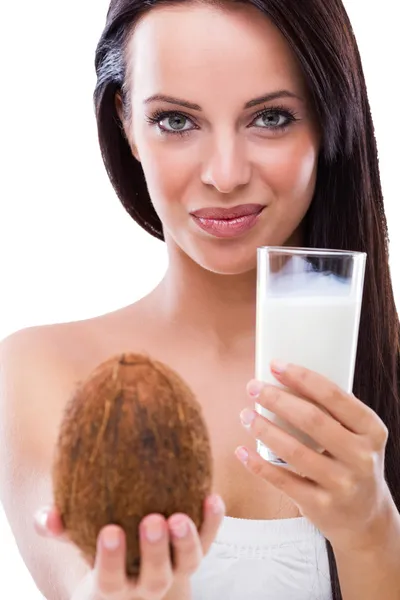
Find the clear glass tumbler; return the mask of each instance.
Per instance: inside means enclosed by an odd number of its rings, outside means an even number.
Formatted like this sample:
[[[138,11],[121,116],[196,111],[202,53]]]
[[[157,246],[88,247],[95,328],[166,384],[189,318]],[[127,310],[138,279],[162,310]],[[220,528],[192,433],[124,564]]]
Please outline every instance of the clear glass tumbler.
[[[364,282],[366,253],[322,249],[277,247],[262,247],[257,250],[256,371],[255,378],[279,387],[283,387],[273,376],[270,370],[270,361],[275,359],[300,365],[327,377],[348,393],[352,393]],[[311,448],[319,452],[325,451],[308,436],[256,403],[257,411]],[[258,439],[257,451],[267,461],[284,466],[290,466]]]

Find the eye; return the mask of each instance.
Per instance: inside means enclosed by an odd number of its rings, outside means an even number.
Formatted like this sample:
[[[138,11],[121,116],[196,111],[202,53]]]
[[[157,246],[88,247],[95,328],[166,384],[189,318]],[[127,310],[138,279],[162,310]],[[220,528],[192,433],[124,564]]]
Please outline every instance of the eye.
[[[261,121],[261,125],[256,122],[255,125],[263,127],[263,126],[272,127],[281,127],[287,123],[287,119],[282,114],[274,113],[263,113],[263,116],[258,117],[257,121]]]
[[[282,130],[286,128],[293,122],[297,120],[295,114],[291,111],[287,109],[275,108],[270,108],[263,110],[257,114],[251,125],[265,129],[274,130]]]
[[[167,131],[176,132],[185,131],[189,128],[190,130],[190,123],[189,119],[185,116],[179,113],[175,113],[162,119],[158,121],[160,127]]]
[[[191,119],[183,114],[177,112],[155,111],[157,112],[147,118],[149,123],[157,126],[161,133],[170,134],[185,134],[192,130],[197,128]]]

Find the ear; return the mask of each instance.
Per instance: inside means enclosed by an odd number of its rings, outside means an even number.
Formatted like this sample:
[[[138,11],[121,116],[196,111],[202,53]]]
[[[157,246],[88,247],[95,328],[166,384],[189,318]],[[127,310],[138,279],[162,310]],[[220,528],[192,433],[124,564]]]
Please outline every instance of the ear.
[[[127,123],[124,118],[123,109],[123,104],[121,96],[119,92],[116,92],[115,99],[115,105],[117,113],[122,125],[123,134],[130,146],[133,155],[140,163],[140,160],[136,145],[133,143],[132,138],[128,133],[130,130]]]

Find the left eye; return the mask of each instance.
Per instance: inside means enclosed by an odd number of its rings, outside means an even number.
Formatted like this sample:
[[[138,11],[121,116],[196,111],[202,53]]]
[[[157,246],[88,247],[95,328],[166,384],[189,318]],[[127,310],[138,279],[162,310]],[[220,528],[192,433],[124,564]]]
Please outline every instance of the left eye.
[[[283,127],[289,124],[289,118],[283,114],[278,112],[264,112],[256,118],[256,119],[253,123],[256,127],[277,128]]]

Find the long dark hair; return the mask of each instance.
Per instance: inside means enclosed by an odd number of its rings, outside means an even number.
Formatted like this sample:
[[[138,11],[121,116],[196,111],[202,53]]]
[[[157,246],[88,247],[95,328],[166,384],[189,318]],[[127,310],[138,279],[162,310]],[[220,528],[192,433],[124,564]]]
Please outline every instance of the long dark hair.
[[[238,0],[255,6],[275,24],[292,48],[304,72],[322,131],[322,140],[315,194],[304,222],[305,246],[310,247],[342,249],[367,252],[368,256],[354,385],[353,392],[377,413],[389,429],[389,437],[386,450],[385,475],[396,505],[400,511],[400,414],[399,383],[400,379],[399,324],[391,283],[388,260],[388,236],[378,164],[377,148],[364,75],[356,40],[342,0],[311,0],[301,3],[297,0]],[[137,223],[157,239],[164,240],[162,225],[151,203],[141,165],[132,155],[115,108],[115,92],[119,92],[123,100],[125,115],[130,115],[130,102],[126,74],[126,46],[132,27],[143,13],[160,4],[176,4],[186,0],[112,0],[105,27],[97,48],[95,63],[98,78],[94,98],[100,145],[106,169],[116,192],[124,207]],[[334,600],[342,600],[336,564],[332,545],[326,540]]]

